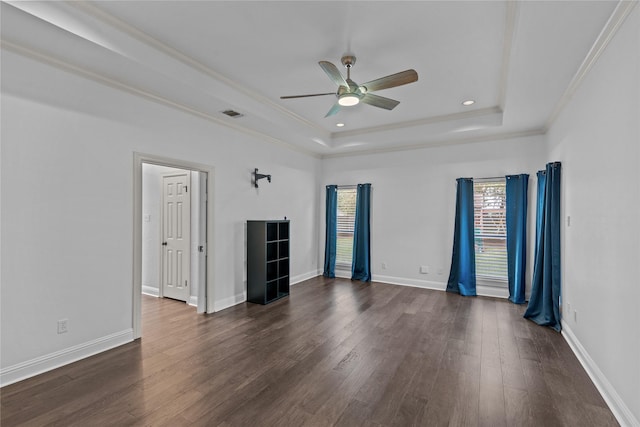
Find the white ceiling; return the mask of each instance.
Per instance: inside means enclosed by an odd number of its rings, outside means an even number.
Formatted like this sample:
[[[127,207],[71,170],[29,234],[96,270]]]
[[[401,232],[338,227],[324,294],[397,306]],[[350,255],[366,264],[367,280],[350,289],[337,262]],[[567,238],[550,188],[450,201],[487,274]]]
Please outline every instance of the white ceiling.
[[[614,26],[618,1],[519,2],[507,1],[354,1],[234,1],[120,1],[90,2],[10,2],[2,5],[2,46],[138,94],[274,142],[319,155],[328,156],[504,137],[510,135],[542,133],[568,96],[598,47]],[[358,57],[351,78],[361,83],[411,68],[418,72],[418,82],[376,93],[401,102],[392,112],[363,104],[343,109],[335,116],[323,118],[336,99],[332,96],[284,100],[279,96],[336,91],[336,87],[317,64],[327,59],[344,71],[339,58],[349,51]],[[226,109],[235,109],[245,116],[232,120],[220,112]],[[460,102],[473,98],[477,103],[467,108]]]

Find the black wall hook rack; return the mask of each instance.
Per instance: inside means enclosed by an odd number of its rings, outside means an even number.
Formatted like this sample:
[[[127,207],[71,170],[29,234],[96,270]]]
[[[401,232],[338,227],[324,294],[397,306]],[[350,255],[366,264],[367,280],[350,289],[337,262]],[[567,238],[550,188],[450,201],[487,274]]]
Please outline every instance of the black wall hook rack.
[[[259,187],[258,182],[258,180],[265,178],[267,178],[268,182],[271,182],[271,175],[263,174],[258,173],[258,168],[255,168],[254,172],[253,173],[253,178],[255,188],[257,188]]]

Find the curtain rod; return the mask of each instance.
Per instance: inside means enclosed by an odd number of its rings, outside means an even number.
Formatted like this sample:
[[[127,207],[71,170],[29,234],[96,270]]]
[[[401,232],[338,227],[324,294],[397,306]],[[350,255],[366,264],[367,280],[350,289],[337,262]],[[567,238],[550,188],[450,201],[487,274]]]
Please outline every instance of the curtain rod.
[[[489,180],[504,179],[507,177],[505,176],[500,176],[496,177],[486,177],[476,178],[472,178],[474,181],[479,180]]]
[[[337,188],[346,189],[353,189],[357,188],[357,185],[337,185],[336,184]]]
[[[517,176],[521,174],[511,174],[513,175],[508,175],[493,177],[489,177],[471,178],[475,181],[492,180],[502,179],[506,179],[507,176]]]
[[[344,185],[330,184],[331,185],[335,185],[337,188],[342,189],[355,189],[361,184],[352,185],[354,184],[348,185]],[[324,187],[327,187],[329,184],[328,184]],[[369,182],[368,184],[370,184]]]

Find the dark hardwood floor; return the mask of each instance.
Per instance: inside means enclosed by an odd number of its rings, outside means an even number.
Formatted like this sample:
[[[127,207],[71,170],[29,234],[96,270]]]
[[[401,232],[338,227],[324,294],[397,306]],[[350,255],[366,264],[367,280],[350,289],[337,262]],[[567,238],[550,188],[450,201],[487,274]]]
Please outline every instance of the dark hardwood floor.
[[[114,426],[137,425],[160,426],[427,426],[600,426],[617,425],[614,417],[562,337],[548,328],[540,327],[522,318],[524,308],[499,299],[462,297],[442,292],[375,283],[370,284],[318,277],[292,287],[290,297],[266,306],[247,303],[210,315],[197,315],[192,307],[171,300],[143,297],[143,339],[1,389],[1,426]]]

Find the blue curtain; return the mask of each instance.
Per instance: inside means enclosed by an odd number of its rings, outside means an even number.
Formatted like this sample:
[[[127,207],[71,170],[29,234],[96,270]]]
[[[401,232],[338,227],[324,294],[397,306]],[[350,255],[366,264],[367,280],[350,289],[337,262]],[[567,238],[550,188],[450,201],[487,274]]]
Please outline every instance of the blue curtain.
[[[526,233],[527,223],[527,199],[529,175],[526,174],[506,176],[506,220],[507,252],[508,279],[509,293],[509,300],[517,304],[522,304],[526,302],[525,296],[526,274],[526,251],[527,237]]]
[[[473,180],[470,178],[458,178],[457,183],[456,212],[455,219],[454,240],[450,273],[447,285],[447,292],[459,293],[464,296],[476,296],[476,273],[475,258],[474,235],[474,214],[473,191]]]
[[[537,171],[537,188],[536,211],[536,237],[534,251],[534,270],[535,268],[535,263],[538,258],[538,253],[539,249],[542,245],[541,234],[544,217],[545,186],[546,184],[546,171]]]
[[[358,184],[357,188],[356,207],[353,247],[352,274],[351,280],[371,281],[370,242],[370,202],[371,184]]]
[[[536,244],[532,291],[528,307],[523,316],[540,325],[548,326],[557,331],[561,331],[560,303],[561,293],[560,234],[561,219],[560,214],[560,192],[561,166],[560,162],[546,164],[546,172],[538,172],[538,208],[536,224]]]
[[[326,185],[326,228],[325,247],[324,276],[331,278],[335,277],[336,254],[337,234],[337,185]]]

